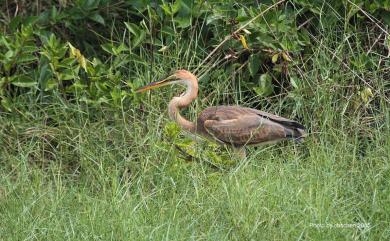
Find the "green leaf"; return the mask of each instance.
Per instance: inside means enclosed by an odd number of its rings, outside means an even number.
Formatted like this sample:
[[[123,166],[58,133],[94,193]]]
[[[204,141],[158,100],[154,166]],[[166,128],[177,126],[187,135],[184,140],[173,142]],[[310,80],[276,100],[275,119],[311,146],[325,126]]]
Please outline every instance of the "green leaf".
[[[15,53],[13,50],[8,50],[4,55],[4,57],[7,59],[5,60],[10,60],[14,57]]]
[[[52,19],[56,19],[57,17],[57,10],[55,6],[52,6],[51,13],[51,17]]]
[[[279,56],[278,52],[276,55],[275,53],[272,57],[272,63],[274,63],[275,64],[278,60]]]
[[[39,69],[39,80],[38,78],[39,85],[41,89],[45,89],[47,85],[47,81],[51,78],[51,73],[49,69],[49,67],[47,63],[43,63],[41,62]]]
[[[121,92],[119,88],[114,88],[110,93],[113,100],[114,101],[116,102],[121,100],[121,96],[122,98]]]
[[[132,40],[132,46],[133,48],[138,46],[145,38],[146,37],[146,33],[143,29],[139,28],[136,24],[132,23],[127,23],[125,22],[126,27],[129,31],[131,33],[135,36],[134,37]]]
[[[164,128],[164,132],[167,137],[172,140],[176,139],[179,136],[180,132],[180,127],[174,122],[170,122],[166,124]]]
[[[289,57],[288,53],[284,52],[282,52],[282,56],[285,61],[291,62],[292,60],[290,56]]]
[[[242,22],[248,20],[249,18],[244,8],[240,8],[237,12],[237,15],[236,20],[240,22]]]
[[[260,36],[257,36],[256,39],[257,41],[266,47],[270,48],[274,50],[275,50],[279,49],[275,46],[275,41],[273,37],[272,37],[268,34],[262,33],[258,33],[256,34]]]
[[[101,45],[102,49],[107,52],[113,55],[115,55],[114,51],[113,50],[113,45],[111,43],[108,43]]]
[[[135,24],[133,23],[129,23],[125,22],[125,24],[126,28],[130,31],[129,32],[136,36],[139,35],[140,29],[139,31],[139,27]]]
[[[179,15],[184,16],[193,16],[197,14],[193,11],[194,1],[192,0],[180,0],[181,6],[180,5]]]
[[[257,94],[264,97],[272,94],[274,90],[274,87],[272,83],[272,77],[267,73],[263,74],[262,74],[259,79],[259,85],[258,87],[254,87],[254,89],[256,93]]]
[[[260,60],[260,55],[258,54],[251,54],[248,61],[248,67],[250,75],[253,77],[255,76],[260,66],[261,61]]]
[[[390,24],[390,11],[382,11],[382,18],[385,24],[385,25],[389,26]]]
[[[117,55],[124,51],[128,49],[126,45],[122,43],[119,45],[119,46],[113,49],[116,54]]]
[[[171,9],[172,8],[168,5],[170,4],[164,3],[161,5],[160,6],[162,10],[163,8],[163,10],[165,14],[165,15],[169,16],[173,15]]]
[[[149,2],[151,1],[147,0],[132,0],[127,2],[131,3],[129,4],[132,5],[136,10],[137,8],[140,12],[144,12],[142,11],[144,10],[148,7],[150,3]]]
[[[161,28],[161,32],[164,34],[172,36],[175,36],[175,32],[173,28],[170,26],[164,26]]]
[[[298,39],[297,41],[301,46],[305,46],[310,44],[310,37],[309,32],[305,29],[301,29],[303,30],[299,31],[298,35]]]
[[[36,52],[40,49],[36,46],[23,46],[21,50],[23,51],[21,52],[30,53]]]
[[[146,33],[143,31],[142,30],[139,36],[137,36],[134,40],[133,45],[132,47],[134,48],[138,46],[145,38],[146,37]]]
[[[175,20],[177,22],[179,27],[182,28],[186,28],[190,26],[191,26],[191,20],[192,20],[190,16],[187,16],[183,17],[176,17]]]
[[[299,83],[302,81],[295,76],[290,76],[290,82],[293,87],[293,88],[298,89],[299,87]]]
[[[82,6],[88,10],[90,10],[96,8],[99,4],[100,0],[84,0],[86,1],[82,1],[84,6]]]
[[[13,81],[12,79],[11,84],[20,87],[32,87],[37,85],[37,81],[36,81],[30,77],[26,75],[20,75],[22,76],[17,76]]]
[[[65,58],[61,60],[61,61],[58,65],[58,67],[69,68],[71,68],[73,65],[77,60],[73,57],[67,57],[69,58]]]
[[[182,1],[180,0],[176,0],[174,4],[173,4],[171,8],[172,10],[172,12],[171,12],[173,15],[177,13],[181,8],[182,4]]]
[[[278,20],[280,21],[284,21],[286,19],[286,15],[285,14],[281,14],[280,16],[279,14]]]
[[[51,90],[57,87],[58,85],[58,81],[54,79],[49,79],[46,84],[46,88],[44,90],[46,91]]]
[[[4,98],[4,96],[1,101],[1,103],[4,109],[8,111],[8,112],[12,112],[11,102],[8,98]]]
[[[60,76],[61,80],[71,80],[75,79],[76,76],[72,69],[67,69],[65,70],[61,73],[60,74],[61,78]]]
[[[26,63],[33,62],[37,60],[37,57],[30,53],[23,53],[17,58],[17,62],[18,64],[22,63]]]
[[[88,86],[82,83],[78,80],[74,82],[73,85],[70,86],[69,90],[83,90],[87,88]]]
[[[94,13],[93,15],[89,17],[90,19],[94,21],[103,25],[105,25],[105,21],[101,15],[97,13]]]
[[[365,88],[361,91],[360,90],[359,94],[361,97],[362,101],[366,104],[370,101],[373,96],[373,94],[371,88],[367,87]]]

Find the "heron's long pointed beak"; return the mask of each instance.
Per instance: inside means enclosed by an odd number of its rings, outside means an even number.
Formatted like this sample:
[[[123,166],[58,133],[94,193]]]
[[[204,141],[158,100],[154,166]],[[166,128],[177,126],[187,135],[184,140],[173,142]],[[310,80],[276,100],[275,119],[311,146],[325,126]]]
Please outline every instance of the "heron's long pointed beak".
[[[158,81],[152,82],[136,90],[137,94],[138,93],[153,89],[170,84],[171,81],[176,80],[176,76],[174,75],[172,75],[164,79]]]

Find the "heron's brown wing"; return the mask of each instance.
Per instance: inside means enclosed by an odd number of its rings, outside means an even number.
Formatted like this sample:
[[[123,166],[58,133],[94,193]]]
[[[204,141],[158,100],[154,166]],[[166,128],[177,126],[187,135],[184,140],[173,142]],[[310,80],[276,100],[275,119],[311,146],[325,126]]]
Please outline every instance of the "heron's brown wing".
[[[205,109],[198,118],[198,124],[210,135],[221,142],[238,146],[249,144],[258,144],[282,140],[288,138],[295,138],[300,137],[301,133],[304,133],[302,125],[294,121],[275,115],[249,108],[234,106],[217,106]]]
[[[303,125],[293,120],[288,119],[280,116],[262,111],[250,108],[244,108],[246,109],[250,112],[258,115],[264,118],[269,119],[286,127],[297,128],[304,130],[305,128]]]
[[[253,144],[258,144],[273,141],[280,140],[286,138],[285,128],[278,123],[274,123],[267,119],[262,118],[256,115],[250,114],[238,116],[236,119],[220,120],[207,120],[204,122],[204,126],[207,132],[216,139],[222,142],[238,146]]]

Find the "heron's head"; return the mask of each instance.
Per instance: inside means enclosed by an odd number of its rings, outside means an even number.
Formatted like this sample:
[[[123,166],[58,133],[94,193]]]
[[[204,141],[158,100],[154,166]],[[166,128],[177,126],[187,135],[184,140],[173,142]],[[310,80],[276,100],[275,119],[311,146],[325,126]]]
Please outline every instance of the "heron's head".
[[[163,79],[158,81],[152,82],[136,90],[136,92],[142,92],[153,89],[163,86],[173,84],[181,84],[188,85],[192,84],[197,86],[197,78],[190,72],[186,70],[177,70],[171,75],[166,78]]]

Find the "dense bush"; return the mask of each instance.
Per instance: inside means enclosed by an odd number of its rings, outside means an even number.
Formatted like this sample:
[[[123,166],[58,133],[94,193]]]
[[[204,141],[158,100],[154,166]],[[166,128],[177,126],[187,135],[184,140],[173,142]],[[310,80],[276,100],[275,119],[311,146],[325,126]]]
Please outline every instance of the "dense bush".
[[[42,99],[56,93],[70,100],[79,100],[94,105],[102,103],[120,107],[123,101],[137,101],[132,90],[146,80],[130,78],[134,73],[144,72],[146,77],[162,71],[152,67],[165,60],[172,69],[184,67],[194,70],[214,47],[223,41],[226,36],[231,36],[231,40],[226,42],[199,71],[206,74],[208,68],[217,67],[224,71],[234,74],[240,71],[247,76],[247,80],[240,88],[250,91],[248,95],[266,96],[288,92],[292,97],[297,91],[301,96],[304,89],[300,73],[295,60],[310,61],[310,46],[316,45],[316,38],[323,28],[333,28],[337,31],[347,31],[354,26],[363,26],[368,23],[373,29],[377,28],[363,11],[359,11],[360,6],[387,24],[390,20],[390,1],[335,1],[331,2],[300,0],[285,1],[266,11],[273,1],[225,1],[217,2],[183,0],[150,2],[142,0],[132,1],[88,0],[75,1],[27,1],[7,2],[2,7],[0,49],[0,97],[3,110],[12,111],[12,106],[19,95],[28,92]],[[190,46],[186,53],[187,59],[168,59],[167,53],[180,53],[182,46]],[[334,22],[340,16],[345,16],[352,25],[338,26]],[[351,60],[354,67],[373,64],[363,59]],[[367,102],[372,90],[358,87],[364,92],[359,92]],[[385,36],[380,35],[378,41],[385,44]],[[206,83],[210,76],[205,74],[203,79]],[[189,51],[196,56],[189,59]],[[359,86],[362,82],[358,80],[354,84]],[[236,31],[245,25],[241,31]]]

